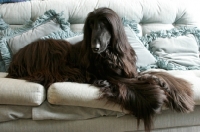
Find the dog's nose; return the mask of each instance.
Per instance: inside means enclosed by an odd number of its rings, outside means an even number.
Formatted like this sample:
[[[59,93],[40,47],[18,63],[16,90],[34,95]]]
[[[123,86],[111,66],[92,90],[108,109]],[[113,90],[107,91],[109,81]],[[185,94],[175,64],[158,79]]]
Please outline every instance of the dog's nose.
[[[99,51],[99,48],[93,48],[91,49],[95,52]]]
[[[91,46],[93,52],[98,52],[100,49],[100,44],[98,43],[96,43]]]

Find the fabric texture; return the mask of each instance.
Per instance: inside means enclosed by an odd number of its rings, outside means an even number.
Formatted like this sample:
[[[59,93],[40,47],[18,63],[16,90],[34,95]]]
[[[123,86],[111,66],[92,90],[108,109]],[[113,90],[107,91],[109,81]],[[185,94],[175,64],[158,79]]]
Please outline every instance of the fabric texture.
[[[16,53],[20,48],[22,48],[30,43],[39,39],[44,36],[48,35],[53,32],[60,31],[66,31],[70,30],[70,24],[63,18],[62,17],[62,13],[57,13],[53,10],[48,10],[50,11],[47,11],[41,16],[36,20],[34,22],[30,21],[26,23],[23,27],[15,29],[13,29],[9,28],[4,31],[3,35],[4,36],[0,38],[0,45],[1,57],[3,61],[0,64],[5,64],[0,66],[3,67],[5,67],[5,72],[9,66],[10,62],[12,58],[12,55]],[[2,68],[1,71],[3,71],[4,72]]]
[[[24,80],[15,79],[7,78],[0,78],[0,104],[20,105],[35,106],[37,106],[41,104],[46,98],[46,92],[45,88],[41,85],[36,83],[28,82]]]
[[[136,66],[137,66],[139,71],[141,71],[141,69],[149,69],[146,67],[152,66],[150,65],[154,65],[156,64],[156,60],[154,56],[148,51],[138,37],[134,31],[128,26],[129,27],[125,27],[125,32],[127,36],[128,40],[129,43],[136,53],[137,57]]]
[[[126,111],[121,110],[120,106],[116,104],[112,103],[107,103],[107,101],[108,100],[104,99],[99,100],[100,95],[99,88],[89,85],[91,84],[86,84],[67,82],[57,82],[59,83],[55,83],[50,86],[47,92],[47,99],[49,103],[57,105],[62,105],[81,106],[85,107],[98,108],[105,109],[114,111],[125,112],[126,114]]]
[[[109,110],[93,108],[76,106],[62,105],[55,105],[49,104],[46,100],[45,102],[41,104],[41,105],[37,107],[33,107],[32,112],[32,119],[35,120],[49,120],[47,119],[56,120],[79,120],[88,119],[105,116],[114,116],[119,117],[117,116],[121,116],[125,115],[123,113]]]
[[[1,104],[0,107],[0,123],[7,122],[7,121],[11,121],[21,119],[31,119],[32,117],[32,106],[28,106],[16,105],[5,105]]]
[[[122,117],[116,118],[116,116],[108,116],[96,118],[85,120],[75,120],[77,121],[71,120],[73,121],[65,120],[48,120],[36,121],[31,119],[27,119],[12,121],[4,123],[1,123],[0,126],[2,132],[58,132],[110,132],[136,132],[141,131],[143,132],[142,124],[141,123],[138,131],[137,122],[133,116],[127,115]],[[156,117],[154,128],[155,129],[150,132],[199,132],[200,128],[199,124],[200,120],[199,116],[200,112],[200,107],[198,106],[197,105],[196,111],[190,114],[178,114],[175,112],[171,112],[170,110],[162,113],[160,116]]]
[[[83,34],[79,35],[73,37],[65,38],[63,39],[65,40],[71,43],[71,44],[75,44],[83,40]]]
[[[0,37],[2,34],[1,35],[2,30],[4,30],[8,28],[8,24],[4,22],[4,21],[0,16]]]
[[[2,49],[0,48],[0,72],[5,71],[5,66],[4,62],[2,58],[2,55],[1,54],[5,54],[5,56],[8,56],[6,54],[9,52],[7,50],[3,45]],[[5,31],[8,27],[8,24],[4,22],[4,21],[0,16],[0,40],[2,38]],[[0,46],[1,48],[1,43]]]
[[[81,120],[95,118],[105,116],[113,116],[117,117],[125,115],[124,114],[120,112],[112,111],[103,109],[99,109],[86,107],[70,106],[58,105],[52,105],[50,104],[46,101],[44,101],[41,105],[37,106],[32,106],[12,105],[5,105],[1,104],[0,107],[0,120],[1,124],[3,122],[16,120],[21,119],[43,120],[50,120],[48,119],[55,120]]]
[[[144,44],[156,58],[157,60],[157,66],[160,68],[168,70],[200,70],[199,46],[199,34],[200,30],[196,28],[178,27],[180,28],[174,28],[170,30],[164,30],[153,32],[149,34],[147,34],[143,37],[141,39]]]
[[[2,78],[6,77],[8,73],[4,72],[0,72],[0,78]]]

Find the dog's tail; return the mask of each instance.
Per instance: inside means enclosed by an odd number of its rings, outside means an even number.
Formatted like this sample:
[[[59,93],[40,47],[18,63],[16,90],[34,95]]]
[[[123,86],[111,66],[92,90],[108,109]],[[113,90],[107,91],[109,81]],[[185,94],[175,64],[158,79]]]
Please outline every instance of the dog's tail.
[[[137,79],[117,78],[119,79],[109,79],[110,84],[105,87],[101,87],[102,98],[106,98],[110,101],[117,103],[121,105],[122,109],[128,110],[131,114],[135,115],[138,121],[138,127],[141,119],[144,121],[145,132],[149,132],[151,129],[154,115],[160,112],[163,106],[165,105],[174,110],[180,112],[189,112],[193,110],[194,105],[193,96],[190,84],[186,81],[182,79],[174,77],[172,75],[162,72],[152,72],[148,73],[141,74]]]
[[[187,113],[193,111],[194,105],[195,104],[193,98],[193,92],[191,84],[185,80],[181,78],[178,78],[173,76],[168,73],[164,72],[150,72],[146,74],[149,74],[153,76],[156,76],[160,81],[164,81],[161,83],[165,85],[164,87],[165,87],[166,94],[168,101],[166,104],[166,106],[178,112],[182,112]]]

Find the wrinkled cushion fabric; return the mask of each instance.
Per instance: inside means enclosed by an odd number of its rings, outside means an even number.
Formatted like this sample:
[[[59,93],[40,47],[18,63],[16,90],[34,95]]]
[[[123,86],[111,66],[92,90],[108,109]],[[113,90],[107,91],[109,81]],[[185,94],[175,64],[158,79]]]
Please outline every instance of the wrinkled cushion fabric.
[[[93,108],[76,106],[64,105],[53,105],[47,102],[48,101],[43,101],[45,102],[41,104],[41,105],[37,107],[33,107],[32,112],[32,119],[35,120],[49,120],[47,119],[56,120],[80,120],[93,118],[105,116],[120,116],[124,115],[123,113],[109,110],[103,109]]]
[[[16,120],[21,119],[28,119],[32,118],[32,106],[28,106],[16,105],[6,105],[8,104],[2,105],[1,103],[0,108],[0,123],[2,123],[8,121]]]
[[[50,86],[47,92],[47,98],[49,103],[57,105],[64,105],[79,106],[95,108],[107,109],[108,110],[123,112],[127,112],[122,110],[121,110],[120,106],[116,104],[112,103],[107,103],[107,101],[108,100],[104,99],[99,100],[100,95],[99,88],[89,85],[91,84],[86,84],[67,82],[62,82],[58,83],[55,83]]]

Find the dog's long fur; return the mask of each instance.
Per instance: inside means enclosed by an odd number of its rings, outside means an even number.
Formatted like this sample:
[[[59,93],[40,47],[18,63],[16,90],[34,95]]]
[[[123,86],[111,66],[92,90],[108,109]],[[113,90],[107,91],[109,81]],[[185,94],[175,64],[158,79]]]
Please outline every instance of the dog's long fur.
[[[110,101],[121,105],[122,109],[128,110],[131,114],[135,115],[139,123],[141,118],[144,122],[145,130],[150,131],[153,120],[153,116],[161,111],[161,109],[164,104],[173,110],[180,112],[188,112],[192,111],[194,106],[193,95],[190,84],[186,81],[182,79],[174,77],[164,72],[157,72],[137,73],[136,64],[136,55],[134,50],[133,50],[128,42],[121,20],[115,12],[107,8],[100,8],[88,14],[85,22],[84,31],[84,36],[83,41],[76,43],[78,44],[73,45],[63,40],[55,40],[51,39],[45,40],[41,40],[34,42],[23,48],[17,53],[15,54],[8,70],[8,78],[18,78],[42,84],[47,88],[54,82],[70,81],[84,83],[89,83],[99,87],[102,94],[100,98],[106,98]]]

